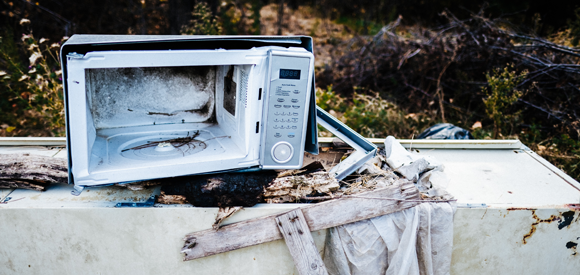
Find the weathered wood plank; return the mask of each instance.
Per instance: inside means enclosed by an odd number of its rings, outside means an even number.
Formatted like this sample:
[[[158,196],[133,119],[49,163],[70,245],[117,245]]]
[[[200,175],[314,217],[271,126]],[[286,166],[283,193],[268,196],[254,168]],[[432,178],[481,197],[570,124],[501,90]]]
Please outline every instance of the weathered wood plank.
[[[68,183],[68,168],[66,159],[55,158],[37,155],[11,154],[2,154],[0,157],[0,179],[18,179],[42,181],[49,182],[64,183]]]
[[[284,238],[287,246],[293,258],[296,267],[300,275],[327,275],[328,273],[316,246],[302,212],[299,208],[275,218],[277,222],[278,227]]]
[[[52,183],[68,183],[68,168],[66,159],[47,157],[48,156],[18,154],[0,154],[0,188],[22,188],[42,191],[48,185]]]
[[[48,184],[44,183],[25,181],[27,180],[6,180],[0,179],[0,188],[9,188],[26,189],[40,191],[44,191],[46,187]]]
[[[367,199],[348,197],[314,204],[301,208],[309,228],[313,231],[324,229],[361,220],[375,217],[399,211],[418,205],[420,197],[419,192],[412,182],[398,182],[392,186],[356,195],[362,197],[366,195]],[[185,236],[185,244],[182,250],[185,260],[191,260],[246,247],[280,239],[284,236],[279,232],[275,219],[279,214],[240,222],[225,226],[218,231],[212,229],[191,233]],[[385,199],[373,199],[375,198],[387,198]]]
[[[355,195],[361,198],[346,198],[333,201],[329,201],[305,207],[303,212],[311,231],[315,231],[354,222],[395,212],[415,206],[420,204],[414,201],[397,201],[400,200],[420,199],[420,194],[418,190],[411,181],[404,184],[391,186],[387,188],[359,194]],[[377,198],[376,197],[393,199],[391,200],[384,200],[364,198],[365,197]]]
[[[184,260],[192,260],[246,247],[275,240],[282,239],[282,235],[278,229],[274,216],[267,216],[259,218],[227,225],[218,230],[210,229],[189,234],[184,238],[185,244],[181,252],[185,253]]]

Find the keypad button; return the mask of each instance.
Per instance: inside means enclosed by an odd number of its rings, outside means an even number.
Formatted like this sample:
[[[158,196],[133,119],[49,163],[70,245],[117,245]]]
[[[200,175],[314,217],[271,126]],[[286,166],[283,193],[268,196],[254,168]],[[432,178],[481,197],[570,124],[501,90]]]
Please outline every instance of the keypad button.
[[[296,109],[300,108],[300,106],[298,105],[292,105],[292,107]],[[285,106],[286,106],[286,105],[285,104]]]
[[[290,128],[294,129],[297,129],[297,126],[293,126]]]
[[[273,106],[276,108],[281,108],[282,106],[283,105],[279,105],[277,104]]]
[[[295,133],[291,132],[292,133],[288,133],[288,137],[290,138],[294,138],[295,137]]]
[[[296,112],[293,113],[294,116],[298,116],[300,114]]]
[[[292,118],[292,122],[295,123],[299,122],[298,121],[298,118]]]
[[[297,103],[298,101],[298,99],[292,99],[291,102],[293,103]]]
[[[284,105],[284,108],[289,108],[293,106],[290,105]]]
[[[277,102],[283,102],[286,101],[282,98],[279,98],[278,97]]]
[[[274,137],[279,138],[282,136],[281,133],[275,133]]]
[[[300,92],[300,90],[294,90],[293,93],[295,94],[299,94]]]

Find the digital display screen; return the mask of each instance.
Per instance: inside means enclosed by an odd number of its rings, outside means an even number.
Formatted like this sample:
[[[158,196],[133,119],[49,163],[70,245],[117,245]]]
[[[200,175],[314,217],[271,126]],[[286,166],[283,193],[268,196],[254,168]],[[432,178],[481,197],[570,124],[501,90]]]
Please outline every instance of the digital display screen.
[[[282,79],[300,79],[300,70],[284,69],[280,69],[280,74],[279,78]]]

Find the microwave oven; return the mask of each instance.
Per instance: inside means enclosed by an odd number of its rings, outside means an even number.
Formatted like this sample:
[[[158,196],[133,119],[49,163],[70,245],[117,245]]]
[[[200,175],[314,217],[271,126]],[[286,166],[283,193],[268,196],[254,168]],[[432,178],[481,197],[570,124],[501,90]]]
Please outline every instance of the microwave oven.
[[[78,195],[85,186],[98,186],[160,178],[228,171],[250,171],[262,169],[297,169],[302,167],[304,152],[318,153],[316,109],[314,85],[314,57],[312,53],[312,38],[303,36],[140,36],[118,35],[74,35],[61,47],[69,169],[69,182],[75,185],[75,191]]]

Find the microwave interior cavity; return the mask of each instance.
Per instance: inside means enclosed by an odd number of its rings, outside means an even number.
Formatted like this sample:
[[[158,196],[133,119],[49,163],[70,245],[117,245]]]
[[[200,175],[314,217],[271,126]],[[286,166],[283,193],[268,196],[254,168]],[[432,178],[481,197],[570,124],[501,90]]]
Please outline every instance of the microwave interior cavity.
[[[94,140],[89,169],[95,172],[129,166],[137,167],[150,162],[177,160],[183,161],[183,157],[190,157],[200,160],[208,161],[226,152],[231,156],[242,156],[247,154],[244,131],[244,113],[248,81],[247,77],[250,66],[227,65],[229,66],[213,66],[106,68],[86,69],[86,86],[89,115],[86,130],[94,135],[89,136],[89,141]]]

